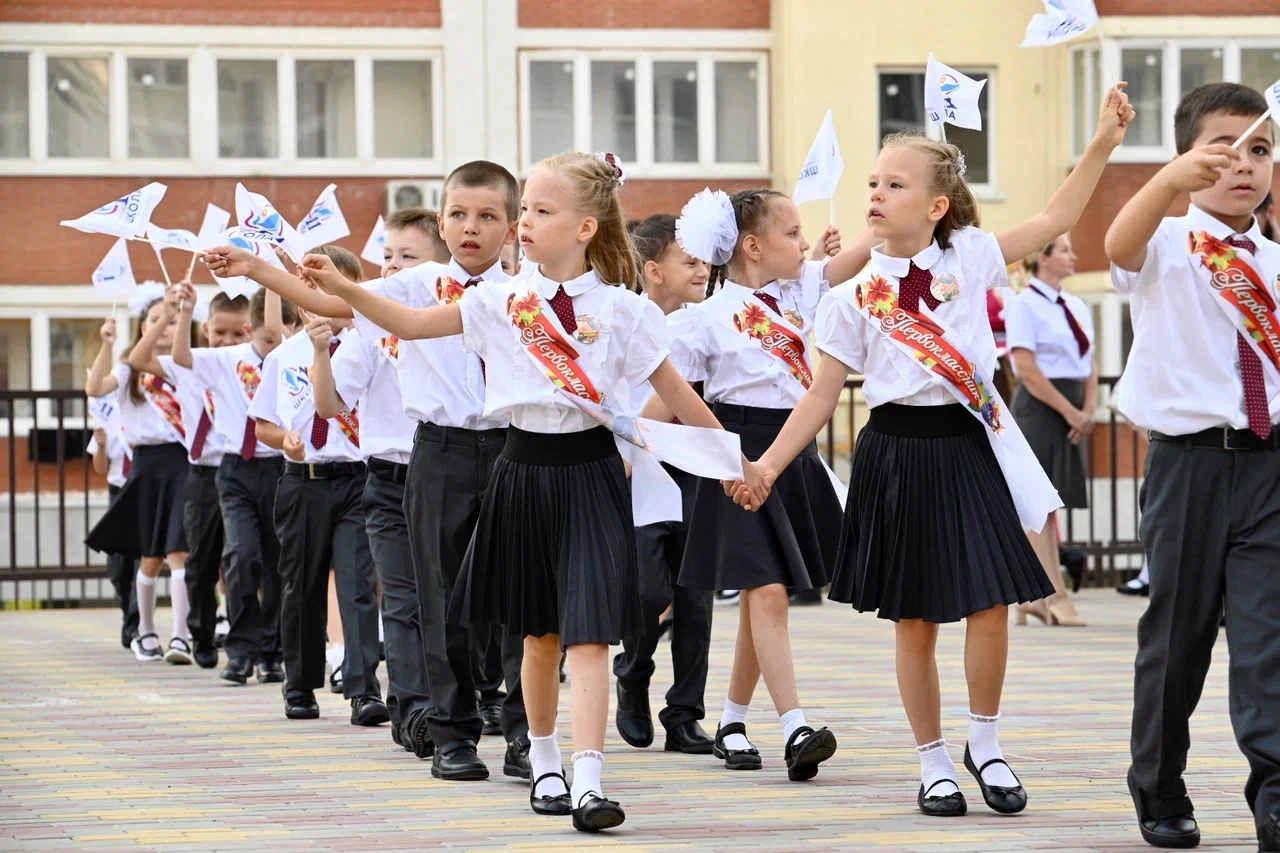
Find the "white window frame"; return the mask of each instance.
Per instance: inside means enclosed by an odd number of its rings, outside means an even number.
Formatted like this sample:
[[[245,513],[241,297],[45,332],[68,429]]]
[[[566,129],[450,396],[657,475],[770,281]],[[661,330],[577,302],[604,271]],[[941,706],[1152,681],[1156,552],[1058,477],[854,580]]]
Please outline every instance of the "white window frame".
[[[771,175],[768,54],[758,51],[697,51],[687,50],[669,51],[540,49],[520,51],[519,119],[521,176],[526,176],[535,164],[532,155],[532,131],[530,117],[530,63],[536,61],[571,62],[573,66],[574,148],[583,151],[595,151],[591,138],[591,61],[623,61],[636,63],[636,161],[622,164],[629,178],[679,178],[768,179]],[[654,161],[653,66],[655,62],[696,62],[698,78],[698,160],[690,163],[667,163]],[[757,63],[757,126],[759,158],[756,163],[721,163],[716,160],[715,63],[720,62],[745,62]]]
[[[199,42],[166,44],[148,42],[136,47],[104,44],[0,43],[0,52],[28,53],[29,95],[29,157],[0,159],[0,175],[60,175],[188,177],[229,177],[267,173],[278,177],[305,176],[394,176],[444,173],[444,141],[443,52],[439,48],[404,45],[356,47],[324,46],[312,49],[277,46],[240,47],[232,45],[196,46]],[[48,156],[47,57],[108,57],[110,70],[109,91],[109,156],[105,158],[65,158]],[[131,158],[128,154],[128,98],[127,59],[131,58],[187,59],[188,65],[188,112],[189,156],[185,158]],[[217,64],[219,60],[264,59],[277,61],[277,156],[272,158],[235,158],[218,156]],[[308,60],[353,60],[355,77],[356,157],[350,158],[297,158],[295,62],[300,58]],[[373,62],[385,60],[430,61],[432,81],[432,158],[377,158],[374,146]]]

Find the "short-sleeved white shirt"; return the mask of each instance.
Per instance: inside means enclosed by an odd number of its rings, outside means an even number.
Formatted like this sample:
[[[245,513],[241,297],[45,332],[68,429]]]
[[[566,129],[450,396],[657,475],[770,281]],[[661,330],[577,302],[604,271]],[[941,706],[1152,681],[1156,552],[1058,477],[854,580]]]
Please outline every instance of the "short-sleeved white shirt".
[[[254,348],[251,341],[241,344],[219,348],[200,348],[192,350],[193,372],[197,380],[213,391],[215,402],[214,428],[225,438],[224,451],[238,453],[243,444],[248,417],[248,408],[262,384],[264,360]],[[258,440],[256,444],[255,458],[278,456],[282,453]]]
[[[176,393],[181,404],[185,431],[184,445],[188,450],[188,459],[196,465],[215,467],[220,463],[226,449],[226,438],[212,427],[216,414],[216,402],[212,390],[199,381],[191,370],[176,364],[171,355],[162,355],[157,358],[164,368],[166,379],[176,386]],[[198,434],[200,421],[207,414],[210,425],[206,433],[204,446],[199,459],[191,459],[190,452]]]
[[[169,383],[153,390],[144,373],[140,384],[145,400],[137,404],[130,395],[129,382],[132,370],[128,364],[122,363],[115,366],[112,373],[118,383],[116,397],[124,427],[125,440],[133,447],[185,442],[181,404],[177,396],[176,389]]]
[[[1008,349],[1021,348],[1034,353],[1037,366],[1046,378],[1085,380],[1092,374],[1095,335],[1090,308],[1081,298],[1064,290],[1059,291],[1034,276],[1027,287],[1005,306],[1006,342]],[[1090,341],[1089,347],[1082,355],[1062,306],[1056,302],[1060,297]]]
[[[373,341],[354,334],[330,359],[337,393],[348,407],[358,407],[360,418],[360,446],[365,459],[374,457],[398,464],[407,464],[412,451],[416,422],[405,413],[396,363],[405,344],[392,336]]]

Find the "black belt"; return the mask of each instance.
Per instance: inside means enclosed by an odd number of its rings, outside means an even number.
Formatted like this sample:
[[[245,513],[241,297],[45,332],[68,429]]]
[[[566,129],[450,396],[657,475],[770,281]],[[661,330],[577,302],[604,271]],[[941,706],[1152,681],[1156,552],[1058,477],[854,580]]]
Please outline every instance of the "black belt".
[[[506,441],[507,428],[497,428],[485,430],[474,430],[458,427],[447,427],[420,420],[416,429],[415,442],[432,442],[442,444],[442,450],[447,450],[448,445],[453,444],[476,447],[492,444],[500,445]]]
[[[347,476],[357,476],[365,474],[366,470],[365,462],[301,463],[287,460],[284,465],[284,476],[291,476],[306,480],[317,480],[330,479]]]
[[[1153,430],[1148,433],[1151,440],[1178,443],[1193,447],[1205,447],[1229,451],[1246,450],[1280,450],[1280,428],[1274,428],[1267,439],[1260,438],[1250,430],[1239,430],[1227,427],[1209,428],[1196,433],[1177,436],[1166,435]]]
[[[406,481],[408,470],[408,465],[375,458],[370,458],[367,462],[368,472],[377,479],[391,482],[395,484],[401,484]]]
[[[216,476],[219,466],[215,465],[202,465],[192,463],[189,469],[189,476],[204,477],[212,477]]]

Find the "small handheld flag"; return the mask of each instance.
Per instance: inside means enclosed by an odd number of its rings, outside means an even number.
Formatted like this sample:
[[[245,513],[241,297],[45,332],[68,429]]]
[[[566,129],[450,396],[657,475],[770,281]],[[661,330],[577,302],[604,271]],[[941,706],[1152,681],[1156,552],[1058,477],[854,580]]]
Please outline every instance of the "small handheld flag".
[[[1070,40],[1092,29],[1100,20],[1093,0],[1042,0],[1046,11],[1033,16],[1027,27],[1021,47],[1042,47],[1056,45]]]
[[[930,53],[926,72],[925,89],[925,104],[929,119],[941,128],[946,123],[973,130],[982,130],[982,121],[979,106],[979,98],[987,80],[975,80],[937,61]]]
[[[115,299],[129,296],[137,286],[128,252],[127,243],[124,238],[120,238],[114,244],[92,274],[92,282],[96,293],[101,297]]]
[[[226,244],[249,251],[280,269],[285,268],[276,255],[273,242],[263,239],[261,233],[239,226],[234,226],[223,233],[216,242]],[[232,297],[243,295],[249,297],[258,290],[259,285],[248,277],[234,276],[232,277],[216,277],[219,286]]]
[[[1233,144],[1232,148],[1237,148],[1245,142],[1258,128],[1269,117],[1280,124],[1280,79],[1266,89],[1263,93],[1269,109],[1253,123]]]
[[[157,251],[163,248],[170,248],[193,252],[197,249],[197,236],[188,230],[180,229],[165,229],[149,223],[146,228],[146,235]]]
[[[236,221],[246,239],[279,245],[295,263],[300,262],[305,253],[302,238],[265,197],[247,190],[243,185],[238,183],[236,189]]]
[[[361,253],[361,257],[372,264],[381,267],[385,260],[384,251],[386,239],[386,231],[383,217],[379,216],[372,232]]]
[[[833,124],[833,112],[829,109],[826,114],[800,173],[793,192],[793,200],[797,205],[813,200],[833,198],[844,168],[843,160]]]
[[[196,242],[199,249],[207,248],[217,245],[223,234],[227,230],[230,220],[230,213],[209,202],[207,206],[203,221]]]
[[[297,229],[302,238],[304,250],[309,251],[319,246],[336,241],[351,234],[348,225],[336,199],[336,184],[329,184],[317,199],[306,216],[300,223]]]
[[[96,210],[74,220],[63,220],[60,224],[83,232],[108,234],[128,239],[141,236],[146,230],[152,213],[163,197],[167,188],[164,184],[153,182],[144,187],[116,200],[103,205]]]

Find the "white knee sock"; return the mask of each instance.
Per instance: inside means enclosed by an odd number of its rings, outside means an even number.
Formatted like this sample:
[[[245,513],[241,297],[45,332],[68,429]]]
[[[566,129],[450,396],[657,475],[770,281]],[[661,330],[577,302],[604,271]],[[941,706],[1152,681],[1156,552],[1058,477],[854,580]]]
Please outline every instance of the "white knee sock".
[[[933,797],[944,797],[958,792],[958,788],[954,783],[957,777],[955,766],[947,750],[945,738],[931,743],[917,746],[916,750],[921,764],[921,776],[926,798]],[[943,779],[952,781],[934,785]]]
[[[344,644],[336,644],[326,649],[325,656],[331,671],[336,672],[340,671],[344,662],[345,652]]]
[[[796,708],[780,716],[780,721],[783,728],[784,739],[784,743],[789,742],[792,735],[796,730],[807,725],[802,709]],[[804,741],[807,734],[797,738],[796,745]]]
[[[745,725],[750,705],[741,705],[726,698],[720,722],[721,727],[734,723],[741,723]],[[723,742],[726,749],[735,750],[743,750],[751,748],[751,744],[744,735],[732,734],[725,737]]]
[[[975,767],[980,768],[987,762],[996,759],[1004,759],[998,740],[998,722],[1000,715],[982,716],[970,712],[968,743],[969,751]],[[1016,787],[1019,783],[1008,766],[1002,763],[997,763],[991,765],[981,772],[983,782],[989,786]]]
[[[551,734],[541,737],[530,734],[530,759],[533,781],[548,773],[559,773],[563,776],[562,758],[558,741],[558,732],[554,729]],[[542,781],[533,792],[536,797],[555,797],[569,792],[560,779],[551,778]]]
[[[578,808],[582,803],[583,797],[589,792],[593,792],[600,797],[604,797],[601,781],[603,754],[593,750],[587,750],[573,754],[574,777],[572,781],[571,796],[573,807]]]
[[[1149,565],[1145,560],[1142,569],[1137,579],[1140,584],[1149,584],[1150,580],[1149,573]]]
[[[156,634],[154,619],[156,603],[156,579],[145,575],[139,569],[136,576],[135,583],[136,595],[139,613],[139,635]]]
[[[185,583],[186,569],[171,569],[170,589],[173,623],[171,636],[190,642],[190,634],[187,623],[189,612],[189,603],[187,587]]]

